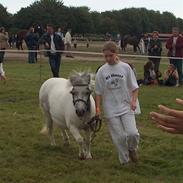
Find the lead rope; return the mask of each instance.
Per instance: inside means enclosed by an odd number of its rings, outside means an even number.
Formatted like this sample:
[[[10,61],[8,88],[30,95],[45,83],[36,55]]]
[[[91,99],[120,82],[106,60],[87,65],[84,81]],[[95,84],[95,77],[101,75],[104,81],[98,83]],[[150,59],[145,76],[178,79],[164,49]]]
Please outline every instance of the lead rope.
[[[102,120],[103,119],[99,118],[99,116],[96,116],[92,117],[92,118],[87,124],[91,130],[92,132],[92,134],[90,142],[92,143],[95,137],[96,137],[96,133],[100,131],[102,124]]]

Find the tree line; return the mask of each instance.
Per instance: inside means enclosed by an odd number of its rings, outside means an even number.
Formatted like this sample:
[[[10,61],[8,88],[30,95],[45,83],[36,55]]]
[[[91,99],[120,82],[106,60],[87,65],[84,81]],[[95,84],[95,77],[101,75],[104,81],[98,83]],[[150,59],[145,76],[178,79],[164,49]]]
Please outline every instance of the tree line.
[[[44,28],[48,23],[52,23],[56,27],[62,27],[66,31],[69,27],[74,34],[107,34],[105,33],[115,34],[120,33],[121,35],[128,34],[133,34],[133,35],[150,32],[156,30],[162,33],[170,33],[173,26],[178,26],[182,32],[183,30],[183,19],[179,18],[176,18],[174,14],[167,12],[160,13],[159,11],[149,10],[145,8],[126,8],[121,10],[117,10],[101,12],[93,12],[87,7],[70,7],[64,6],[63,1],[55,0],[41,0],[33,3],[29,6],[25,8],[21,8],[16,14],[10,14],[4,6],[0,3],[0,25],[5,27],[11,32],[15,32],[20,30],[29,28],[32,25],[42,25]]]

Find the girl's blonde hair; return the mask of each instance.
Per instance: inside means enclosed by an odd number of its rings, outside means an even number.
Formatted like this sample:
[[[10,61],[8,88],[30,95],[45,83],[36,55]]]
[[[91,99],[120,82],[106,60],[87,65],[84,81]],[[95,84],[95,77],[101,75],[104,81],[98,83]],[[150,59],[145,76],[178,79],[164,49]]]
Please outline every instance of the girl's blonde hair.
[[[105,43],[103,48],[103,52],[109,50],[107,51],[111,51],[113,53],[118,53],[118,48],[115,42],[111,41],[109,41]]]

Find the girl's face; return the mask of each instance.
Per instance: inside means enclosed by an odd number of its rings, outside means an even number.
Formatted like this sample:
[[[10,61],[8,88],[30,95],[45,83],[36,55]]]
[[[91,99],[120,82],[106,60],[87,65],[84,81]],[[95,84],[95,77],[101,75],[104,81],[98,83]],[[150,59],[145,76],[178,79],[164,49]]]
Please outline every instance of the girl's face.
[[[112,52],[109,50],[105,50],[104,53],[105,60],[109,65],[113,65],[116,64],[116,60],[117,54]]]

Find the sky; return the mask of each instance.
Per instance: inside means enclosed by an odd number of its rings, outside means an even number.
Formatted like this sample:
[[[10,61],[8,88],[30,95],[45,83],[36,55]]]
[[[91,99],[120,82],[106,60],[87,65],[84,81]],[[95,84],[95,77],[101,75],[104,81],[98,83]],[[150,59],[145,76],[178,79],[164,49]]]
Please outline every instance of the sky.
[[[183,0],[63,0],[65,6],[87,6],[89,7],[91,11],[98,11],[100,12],[108,10],[117,10],[125,8],[136,7],[144,7],[148,9],[159,10],[160,12],[167,11],[171,12],[177,17],[179,17],[183,19]],[[0,0],[0,3],[7,8],[10,13],[15,13],[21,9],[21,7],[26,7],[33,3],[36,0],[18,0],[14,1],[17,3],[13,3],[12,0]]]

